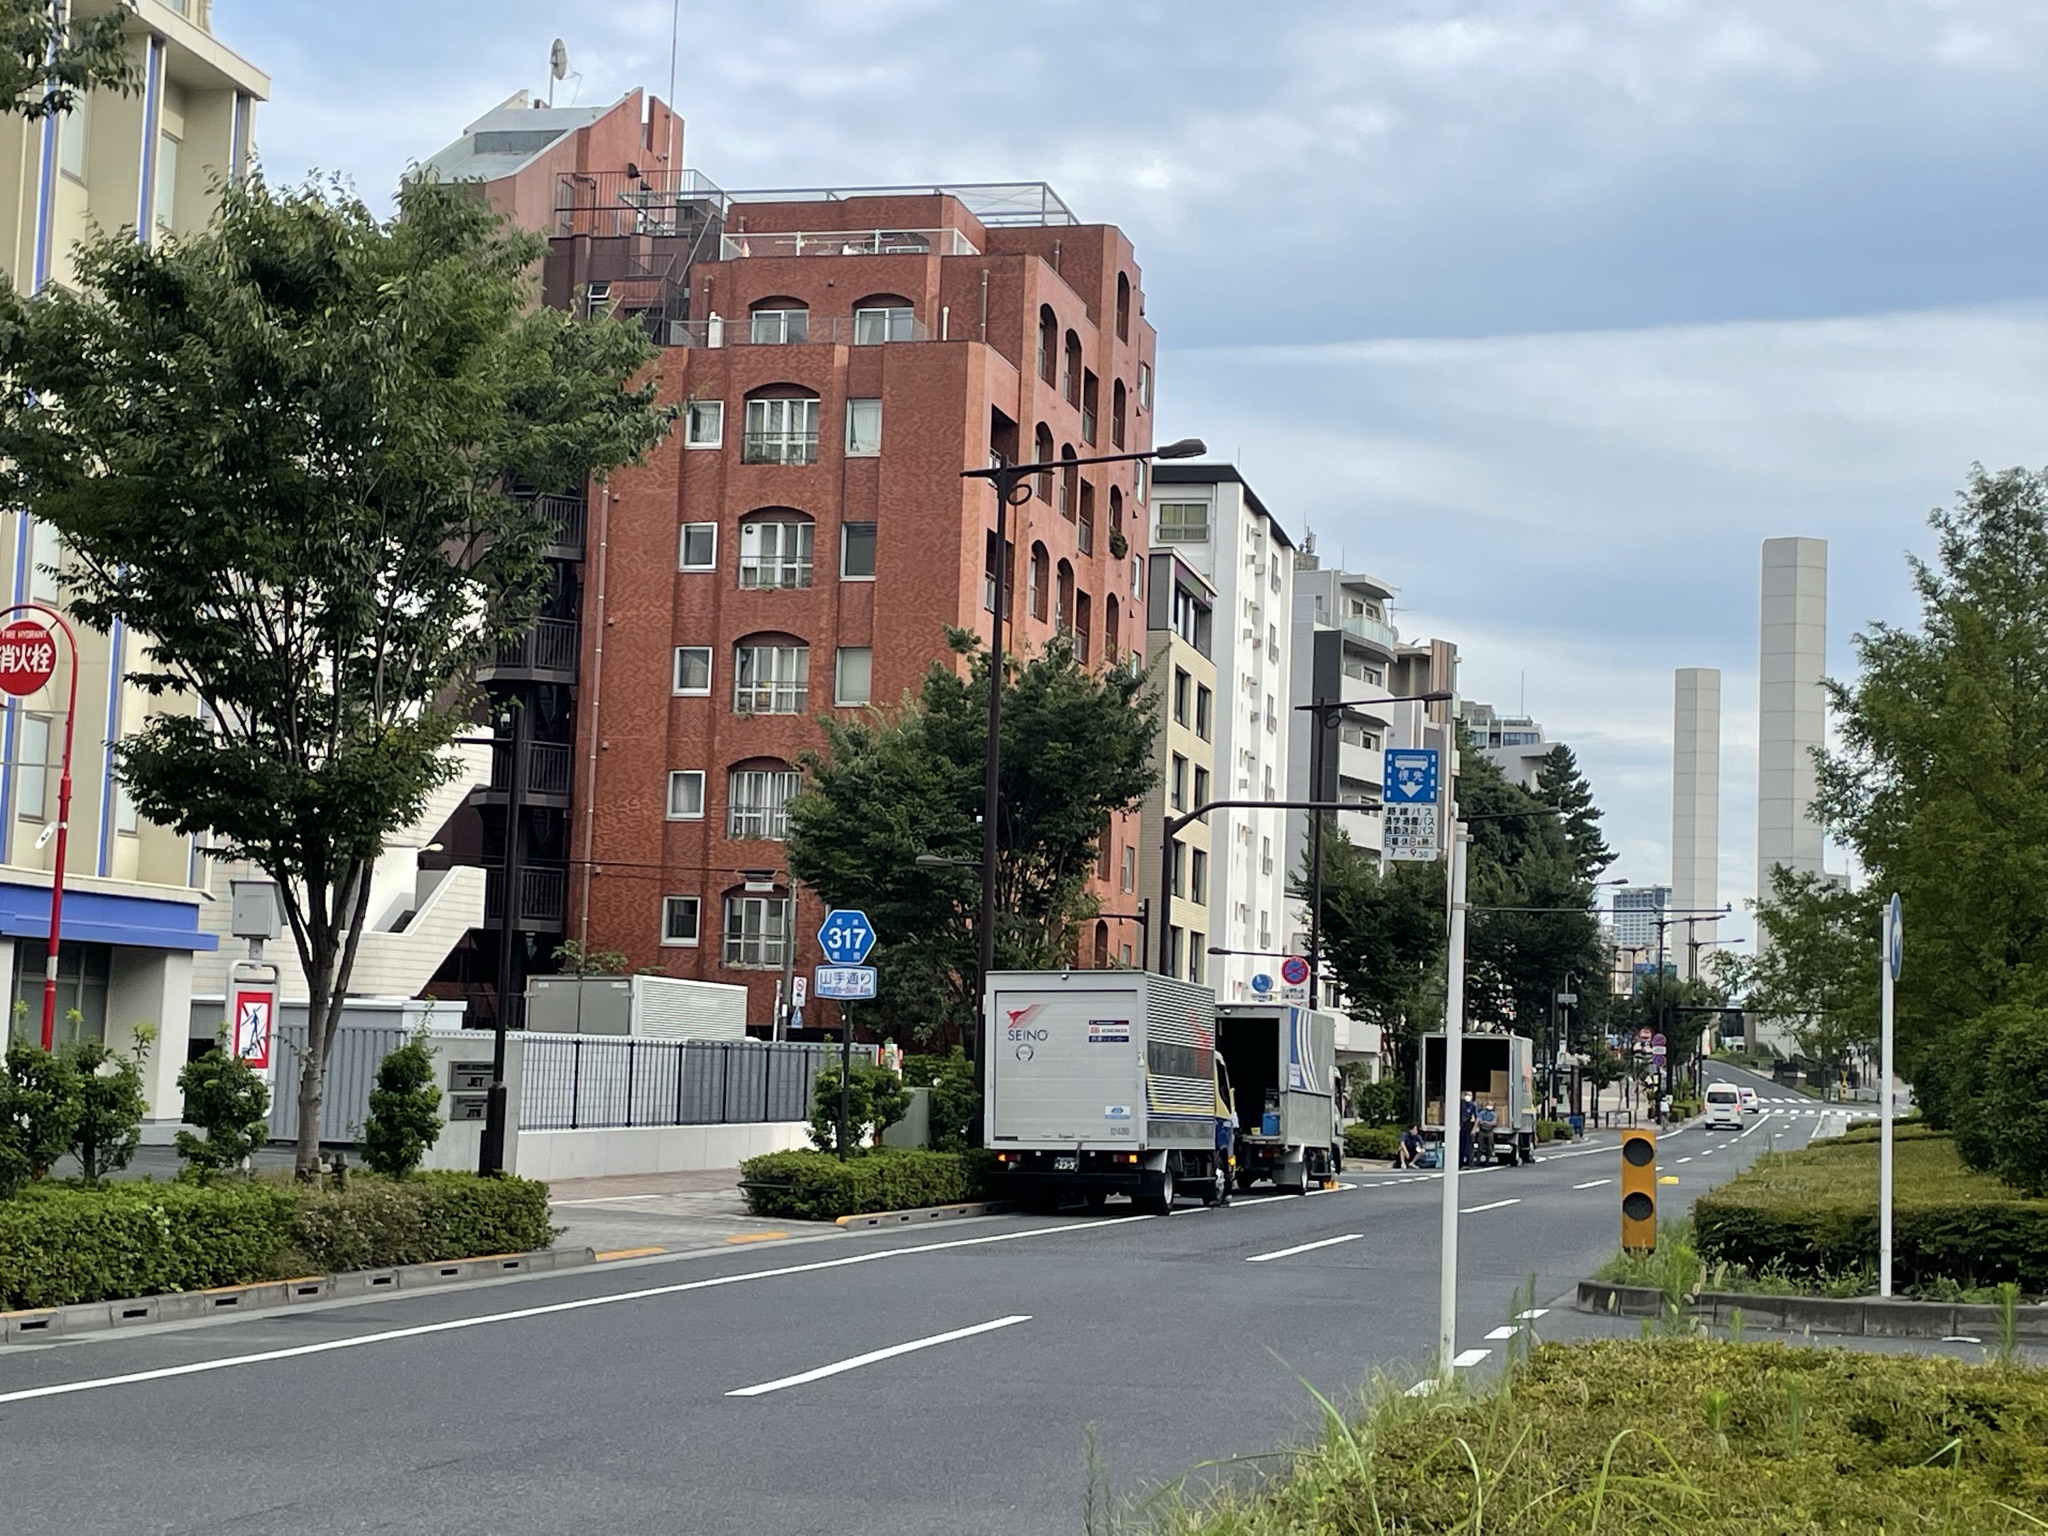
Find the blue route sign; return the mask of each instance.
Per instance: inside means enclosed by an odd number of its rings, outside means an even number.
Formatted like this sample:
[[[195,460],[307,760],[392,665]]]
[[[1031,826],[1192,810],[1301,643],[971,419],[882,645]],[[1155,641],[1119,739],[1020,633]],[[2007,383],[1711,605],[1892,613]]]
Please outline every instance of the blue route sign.
[[[1437,803],[1439,790],[1439,751],[1435,749],[1387,748],[1384,754],[1383,790],[1385,802],[1389,804],[1433,805]]]
[[[877,942],[877,935],[865,913],[856,909],[836,909],[828,912],[817,935],[825,959],[833,966],[861,966]]]

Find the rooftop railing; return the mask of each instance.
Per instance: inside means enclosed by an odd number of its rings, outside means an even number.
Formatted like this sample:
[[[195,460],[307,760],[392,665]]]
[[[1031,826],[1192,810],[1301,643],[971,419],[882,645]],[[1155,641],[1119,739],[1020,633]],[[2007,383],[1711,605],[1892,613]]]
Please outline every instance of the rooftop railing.
[[[557,178],[554,234],[562,236],[584,234],[597,236],[694,234],[710,219],[722,220],[731,202],[727,194],[699,172],[687,168],[672,172],[565,172]]]
[[[769,257],[924,255],[973,256],[981,253],[962,231],[954,229],[876,229],[864,230],[770,231],[766,232],[728,231],[721,236],[719,260]]]
[[[949,196],[957,200],[986,227],[1075,225],[1081,222],[1048,183],[1041,182],[980,183],[739,190],[726,194],[731,204],[814,201],[835,202],[861,197]]]

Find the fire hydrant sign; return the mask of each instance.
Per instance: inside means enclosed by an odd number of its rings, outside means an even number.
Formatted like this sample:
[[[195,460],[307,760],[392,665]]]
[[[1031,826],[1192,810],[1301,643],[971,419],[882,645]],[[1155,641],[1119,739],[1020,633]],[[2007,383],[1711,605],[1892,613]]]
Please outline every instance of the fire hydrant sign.
[[[33,694],[47,685],[55,673],[57,651],[53,636],[48,628],[31,620],[17,620],[0,627],[0,692],[17,697]]]
[[[239,990],[234,993],[234,1005],[232,1025],[234,1055],[254,1068],[267,1068],[270,1063],[272,1029],[275,997],[270,991]]]

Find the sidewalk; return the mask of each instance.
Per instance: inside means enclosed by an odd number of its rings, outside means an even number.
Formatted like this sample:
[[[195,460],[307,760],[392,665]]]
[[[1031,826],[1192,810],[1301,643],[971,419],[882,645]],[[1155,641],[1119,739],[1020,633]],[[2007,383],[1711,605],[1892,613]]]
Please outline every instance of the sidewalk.
[[[792,1225],[748,1216],[738,1186],[738,1169],[703,1170],[556,1181],[550,1187],[553,1220],[566,1229],[557,1240],[559,1245],[591,1248],[601,1255],[634,1252],[677,1251],[759,1241],[791,1235]]]

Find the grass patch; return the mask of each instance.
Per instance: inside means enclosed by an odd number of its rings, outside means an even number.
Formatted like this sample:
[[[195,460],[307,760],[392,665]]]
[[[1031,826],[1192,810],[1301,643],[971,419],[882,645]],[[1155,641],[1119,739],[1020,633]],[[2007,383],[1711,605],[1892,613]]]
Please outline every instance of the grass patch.
[[[2007,1365],[1969,1365],[1944,1357],[1888,1356],[1687,1339],[1542,1345],[1496,1390],[1414,1398],[1389,1389],[1348,1414],[1326,1404],[1321,1440],[1291,1454],[1286,1470],[1262,1482],[1197,1495],[1172,1487],[1131,1513],[1115,1528],[1158,1536],[1478,1536],[1572,1536],[1669,1532],[1697,1536],[1777,1536],[1781,1533],[1925,1533],[1929,1536],[1997,1536],[2048,1529],[2048,1372]]]

